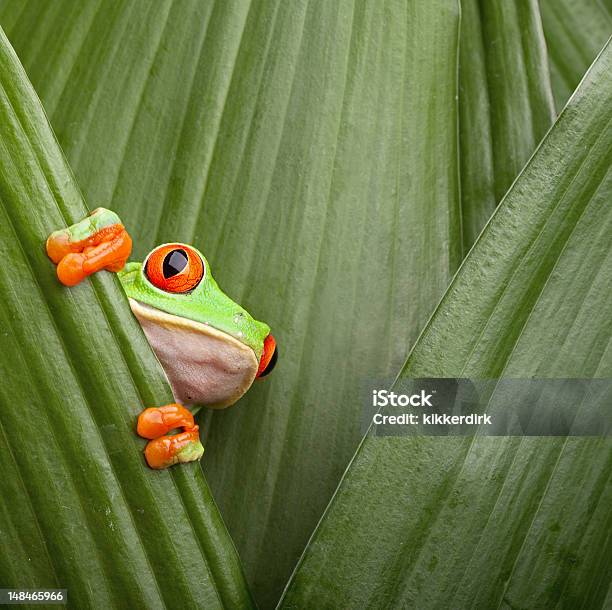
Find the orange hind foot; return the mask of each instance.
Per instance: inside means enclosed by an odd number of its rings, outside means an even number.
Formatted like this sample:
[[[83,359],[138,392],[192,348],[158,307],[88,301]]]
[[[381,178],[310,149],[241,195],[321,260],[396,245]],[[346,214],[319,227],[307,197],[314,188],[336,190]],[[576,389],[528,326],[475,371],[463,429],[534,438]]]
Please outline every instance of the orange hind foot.
[[[163,469],[178,463],[182,463],[199,460],[203,456],[204,449],[199,439],[199,428],[195,423],[192,413],[180,404],[173,403],[157,408],[147,408],[138,416],[137,431],[139,435],[150,440],[145,449],[145,457],[149,466],[154,469]],[[177,428],[183,428],[182,432],[172,435],[167,435],[168,432]]]

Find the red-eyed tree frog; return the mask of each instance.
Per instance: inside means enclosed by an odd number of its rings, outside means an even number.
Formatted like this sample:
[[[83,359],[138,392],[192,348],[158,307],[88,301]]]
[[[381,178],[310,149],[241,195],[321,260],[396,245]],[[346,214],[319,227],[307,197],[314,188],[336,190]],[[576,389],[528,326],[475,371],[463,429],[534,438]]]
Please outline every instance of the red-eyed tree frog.
[[[142,263],[127,262],[132,246],[132,240],[116,213],[99,207],[79,223],[52,233],[46,242],[47,254],[57,266],[57,276],[64,286],[74,286],[88,276],[100,270],[117,272],[131,308],[167,375],[176,403],[145,409],[138,418],[137,430],[140,435],[150,440],[145,450],[146,462],[155,469],[200,459],[204,452],[192,412],[184,406],[223,408],[235,403],[250,387],[254,380],[268,374],[275,367],[278,351],[269,326],[256,320],[245,310],[222,292],[213,278],[206,258],[194,247],[180,243],[163,244],[151,251]],[[183,432],[167,434],[181,428]]]

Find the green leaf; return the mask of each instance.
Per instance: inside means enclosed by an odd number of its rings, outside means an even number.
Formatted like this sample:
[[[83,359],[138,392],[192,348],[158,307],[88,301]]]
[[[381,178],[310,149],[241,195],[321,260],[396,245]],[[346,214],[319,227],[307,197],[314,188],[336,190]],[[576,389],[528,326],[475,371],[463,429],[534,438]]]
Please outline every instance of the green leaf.
[[[608,534],[612,518],[611,449],[610,438],[422,437],[365,438],[306,550],[285,593],[283,607],[338,607],[495,608],[610,607],[612,542]],[[612,373],[612,319],[608,310],[612,293],[612,257],[610,247],[612,228],[612,45],[608,44],[544,141],[512,187],[464,263],[408,359],[403,376],[532,377],[609,377]]]
[[[49,232],[86,215],[83,199],[53,135],[39,101],[4,34],[0,30],[0,249],[3,263],[0,267],[0,372],[2,379],[0,386],[0,505],[2,544],[0,570],[3,587],[67,587],[73,607],[248,607],[251,602],[235,551],[197,464],[161,473],[147,469],[142,454],[144,442],[134,432],[135,415],[145,406],[172,400],[162,373],[130,309],[116,278],[107,273],[71,290],[60,285],[43,246]]]
[[[471,246],[503,196],[554,120],[555,113],[549,76],[546,49],[537,0],[500,1],[461,0],[462,12],[460,66],[460,157],[463,227],[465,247]]]
[[[551,76],[557,109],[562,108],[594,59],[612,34],[612,2],[609,1],[610,10],[606,10],[605,3],[600,0],[540,0],[542,16],[550,63]]]

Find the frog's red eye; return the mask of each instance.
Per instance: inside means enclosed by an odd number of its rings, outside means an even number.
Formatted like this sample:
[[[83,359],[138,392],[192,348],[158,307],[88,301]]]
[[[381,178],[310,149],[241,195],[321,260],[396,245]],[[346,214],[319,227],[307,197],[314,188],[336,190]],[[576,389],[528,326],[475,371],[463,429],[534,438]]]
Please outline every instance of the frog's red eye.
[[[175,243],[160,246],[151,252],[146,261],[145,268],[145,275],[152,284],[162,290],[174,293],[184,293],[194,289],[203,278],[205,271],[202,259],[192,248],[183,244]]]
[[[263,352],[261,356],[258,370],[256,376],[258,379],[267,375],[274,369],[278,359],[278,349],[274,337],[270,333],[264,340]]]

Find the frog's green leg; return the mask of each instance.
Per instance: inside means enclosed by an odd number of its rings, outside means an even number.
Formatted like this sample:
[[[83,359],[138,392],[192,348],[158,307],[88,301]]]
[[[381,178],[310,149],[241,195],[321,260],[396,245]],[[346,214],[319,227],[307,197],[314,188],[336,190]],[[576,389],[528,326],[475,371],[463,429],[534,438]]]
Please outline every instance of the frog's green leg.
[[[46,246],[48,255],[57,266],[58,277],[63,284],[69,286],[76,285],[86,277],[102,269],[116,272],[124,267],[131,251],[132,241],[119,218],[114,212],[103,208],[98,208],[83,220],[67,228],[53,232],[47,240]]]

